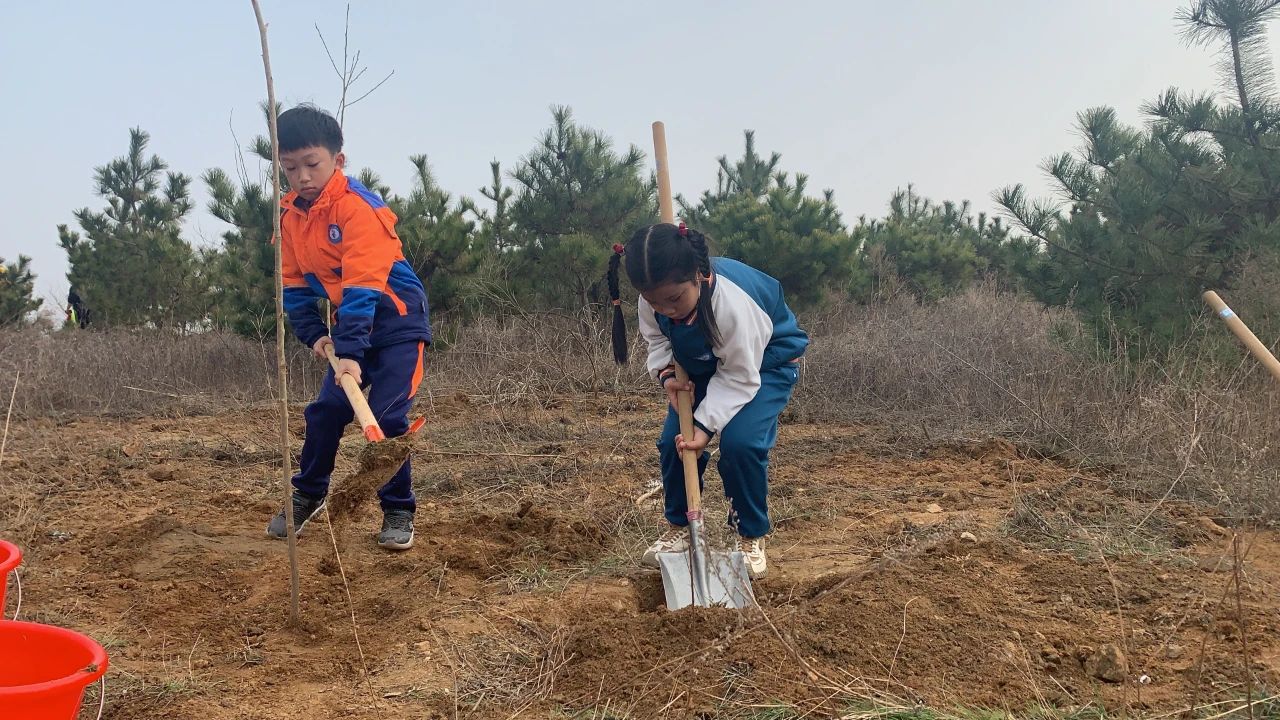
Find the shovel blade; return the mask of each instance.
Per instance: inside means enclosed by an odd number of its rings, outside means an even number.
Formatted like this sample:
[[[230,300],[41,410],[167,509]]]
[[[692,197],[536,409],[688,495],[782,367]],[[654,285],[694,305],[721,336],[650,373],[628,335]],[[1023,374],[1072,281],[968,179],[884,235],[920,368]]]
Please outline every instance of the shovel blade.
[[[713,552],[707,554],[708,583],[705,597],[695,586],[690,555],[686,553],[661,553],[657,555],[665,593],[666,604],[669,610],[678,610],[691,605],[702,607],[724,607],[740,609],[754,605],[755,601],[750,582],[745,556],[742,552]]]

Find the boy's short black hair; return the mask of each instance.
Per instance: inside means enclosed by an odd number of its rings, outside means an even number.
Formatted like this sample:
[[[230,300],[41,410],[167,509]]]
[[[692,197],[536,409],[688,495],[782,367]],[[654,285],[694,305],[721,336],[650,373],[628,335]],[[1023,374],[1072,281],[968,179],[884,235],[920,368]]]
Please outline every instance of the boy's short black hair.
[[[311,147],[323,147],[335,154],[341,152],[343,145],[343,136],[341,128],[334,117],[322,109],[310,103],[305,102],[280,114],[277,119],[278,138],[281,152],[289,152]]]

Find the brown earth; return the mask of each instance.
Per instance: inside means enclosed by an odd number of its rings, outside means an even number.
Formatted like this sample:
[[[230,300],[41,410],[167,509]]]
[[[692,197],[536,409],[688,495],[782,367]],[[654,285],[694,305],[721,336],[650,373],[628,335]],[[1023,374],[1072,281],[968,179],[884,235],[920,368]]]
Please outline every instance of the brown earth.
[[[771,575],[755,584],[761,610],[665,610],[660,579],[635,561],[659,528],[659,508],[634,502],[654,475],[658,401],[630,396],[577,400],[549,409],[456,396],[420,403],[430,420],[413,462],[419,501],[416,547],[404,554],[384,553],[371,540],[379,521],[375,502],[349,503],[350,518],[333,537],[319,520],[299,542],[302,623],[288,624],[289,573],[284,543],[269,541],[262,530],[282,498],[270,406],[199,417],[15,421],[0,472],[0,535],[24,547],[22,617],[86,631],[110,653],[105,719],[606,717],[770,718],[831,717],[887,708],[985,708],[1023,714],[1037,707],[1159,715],[1245,697],[1246,676],[1233,590],[1232,528],[1185,504],[1141,502],[1112,493],[1104,477],[1031,456],[1004,440],[940,445],[878,428],[807,424],[784,425],[773,471]],[[1254,693],[1280,686],[1280,538],[1267,530],[1242,535],[1243,603]],[[363,439],[354,430],[345,442],[337,478],[356,470]],[[714,475],[708,483],[712,514],[724,512]]]

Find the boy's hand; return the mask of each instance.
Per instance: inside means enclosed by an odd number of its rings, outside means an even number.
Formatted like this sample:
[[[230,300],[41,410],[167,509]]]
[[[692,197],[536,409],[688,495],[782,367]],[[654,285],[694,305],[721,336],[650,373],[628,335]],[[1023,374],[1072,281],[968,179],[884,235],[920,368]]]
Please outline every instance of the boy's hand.
[[[341,386],[341,379],[344,374],[352,376],[358,386],[361,384],[362,378],[361,368],[357,361],[350,359],[343,358],[338,360],[335,370],[335,381]]]
[[[333,346],[333,342],[330,336],[325,336],[316,341],[316,342],[313,346],[313,351],[318,358],[323,360],[327,359],[326,346]]]
[[[338,359],[335,369],[335,382],[341,386],[341,378],[343,374],[351,375],[358,385],[362,382],[362,372],[359,363],[353,359]],[[313,351],[320,359],[327,359],[327,353],[326,349],[334,344],[330,336],[325,336],[316,341],[313,347]]]
[[[695,427],[694,434],[694,438],[690,441],[686,441],[683,435],[677,435],[675,441],[678,450],[682,452],[687,450],[699,453],[705,449],[710,439],[709,435],[703,430]]]
[[[335,380],[340,386],[342,375],[347,374],[352,376],[358,386],[361,384],[362,375],[360,366],[358,362],[352,359],[342,358],[338,362],[335,372]]]
[[[692,393],[694,390],[694,385],[691,380],[681,384],[674,375],[664,380],[663,387],[667,395],[670,407],[674,410],[678,412],[678,392],[683,390]]]

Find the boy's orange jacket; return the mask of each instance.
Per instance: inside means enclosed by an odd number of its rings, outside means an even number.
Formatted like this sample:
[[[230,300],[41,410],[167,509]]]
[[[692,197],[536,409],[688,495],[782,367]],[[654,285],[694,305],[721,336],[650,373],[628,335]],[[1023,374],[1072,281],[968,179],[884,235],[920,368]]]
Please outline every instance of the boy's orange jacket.
[[[336,311],[331,334],[337,356],[361,360],[366,350],[409,341],[431,341],[426,290],[404,257],[401,242],[395,230],[396,217],[380,196],[337,169],[316,200],[309,204],[292,191],[282,199],[282,259],[285,308],[296,336],[309,347],[330,332],[325,327],[316,300],[327,297]]]

